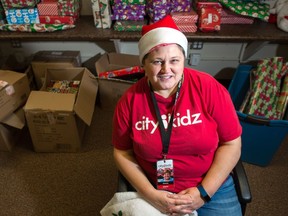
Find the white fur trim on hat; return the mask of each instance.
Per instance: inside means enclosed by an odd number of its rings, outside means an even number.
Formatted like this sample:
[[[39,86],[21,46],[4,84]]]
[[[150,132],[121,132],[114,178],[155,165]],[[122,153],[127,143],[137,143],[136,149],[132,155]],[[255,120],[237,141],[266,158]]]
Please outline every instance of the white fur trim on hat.
[[[185,57],[187,57],[188,41],[185,35],[180,31],[172,28],[166,27],[160,27],[151,30],[142,36],[138,44],[140,62],[142,63],[142,61],[145,55],[153,48],[161,44],[167,44],[172,43],[180,45],[184,50],[185,52]]]

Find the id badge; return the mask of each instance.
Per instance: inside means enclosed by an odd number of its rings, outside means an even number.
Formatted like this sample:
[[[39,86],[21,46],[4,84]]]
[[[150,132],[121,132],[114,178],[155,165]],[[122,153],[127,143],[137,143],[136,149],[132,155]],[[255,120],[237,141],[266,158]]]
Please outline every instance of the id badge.
[[[157,189],[162,190],[173,189],[174,187],[174,173],[173,160],[171,159],[167,159],[165,160],[161,160],[157,161]]]

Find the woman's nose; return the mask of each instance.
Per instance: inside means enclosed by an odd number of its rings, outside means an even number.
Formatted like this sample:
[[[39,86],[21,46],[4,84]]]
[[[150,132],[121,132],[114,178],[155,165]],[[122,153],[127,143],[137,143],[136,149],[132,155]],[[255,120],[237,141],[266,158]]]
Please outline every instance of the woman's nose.
[[[167,63],[163,63],[161,66],[161,72],[165,73],[168,72],[169,72],[170,68],[168,64]]]

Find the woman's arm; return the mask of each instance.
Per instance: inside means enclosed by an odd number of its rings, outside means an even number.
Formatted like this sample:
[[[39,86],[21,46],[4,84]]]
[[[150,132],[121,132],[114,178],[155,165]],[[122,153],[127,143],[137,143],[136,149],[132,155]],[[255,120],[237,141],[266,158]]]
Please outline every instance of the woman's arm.
[[[114,148],[114,157],[116,164],[116,165],[120,171],[123,175],[136,190],[144,196],[147,196],[147,193],[151,193],[155,190],[153,186],[147,178],[143,171],[136,161],[134,157],[133,152],[132,150],[120,150],[116,148]]]
[[[214,196],[213,195],[219,188],[223,183],[236,165],[240,158],[241,152],[241,137],[239,137],[231,141],[223,143],[220,143],[218,148],[215,154],[215,157],[211,166],[211,167],[207,173],[201,184],[205,189],[210,196]]]
[[[231,141],[223,143],[221,143],[216,151],[214,160],[211,166],[206,175],[201,183],[204,188],[211,198],[214,194],[220,187],[226,179],[236,165],[240,157],[241,151],[241,136]],[[204,200],[201,198],[199,190],[195,187],[189,188],[180,192],[180,193],[172,195],[167,195],[171,198],[173,198],[176,200],[185,200],[189,199],[192,200],[192,209],[198,209],[204,204]],[[181,212],[181,209],[185,209],[185,206],[181,205],[177,205],[170,210],[173,212]],[[172,215],[177,215],[176,213]]]

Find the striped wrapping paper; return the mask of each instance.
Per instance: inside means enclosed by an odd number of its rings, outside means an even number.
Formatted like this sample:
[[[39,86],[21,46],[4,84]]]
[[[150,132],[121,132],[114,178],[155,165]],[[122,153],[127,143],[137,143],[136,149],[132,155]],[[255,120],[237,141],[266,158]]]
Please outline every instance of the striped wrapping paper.
[[[44,16],[46,15],[55,16],[59,15],[58,8],[58,1],[56,0],[54,1],[50,1],[46,2],[45,0],[43,3],[43,1],[37,4],[37,8],[38,8],[39,15]]]
[[[175,12],[171,13],[172,17],[174,21],[174,22],[181,23],[197,23],[198,19],[198,14],[193,10],[189,12]]]
[[[178,24],[176,23],[177,26],[181,32],[191,32],[193,33],[197,31],[197,27],[196,23],[185,24],[181,23],[183,24]]]
[[[254,19],[252,18],[237,16],[235,17],[231,16],[227,16],[225,17],[221,17],[221,24],[252,24],[254,23]]]

